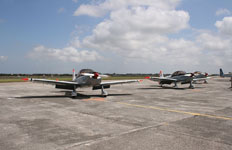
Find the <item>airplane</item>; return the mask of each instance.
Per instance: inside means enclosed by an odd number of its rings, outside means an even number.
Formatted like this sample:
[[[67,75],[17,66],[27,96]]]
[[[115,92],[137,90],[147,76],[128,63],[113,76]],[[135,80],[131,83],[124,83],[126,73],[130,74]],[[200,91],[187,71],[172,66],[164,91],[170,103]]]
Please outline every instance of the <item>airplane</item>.
[[[73,68],[73,72],[72,81],[66,81],[52,80],[44,79],[28,78],[24,78],[21,80],[36,82],[45,83],[55,85],[55,88],[61,89],[65,89],[72,90],[71,95],[72,97],[76,97],[77,95],[76,89],[79,88],[88,87],[92,87],[92,90],[96,90],[101,89],[101,95],[105,98],[108,94],[104,89],[110,88],[111,85],[128,83],[139,82],[142,80],[128,80],[114,81],[102,82],[102,77],[107,77],[107,75],[102,75],[97,72],[96,72],[91,69],[82,69],[76,76],[75,71]]]
[[[174,88],[177,88],[178,87],[177,84],[179,82],[182,84],[186,84],[190,83],[189,88],[194,89],[194,87],[192,83],[194,81],[198,81],[203,79],[201,78],[195,78],[193,73],[187,73],[184,71],[177,71],[175,72],[171,75],[164,77],[163,73],[164,72],[160,71],[160,77],[144,77],[153,81],[158,81],[161,87],[164,85],[162,84],[170,84],[174,83]]]
[[[199,71],[195,71],[194,74],[194,78],[198,79],[202,79],[201,80],[197,80],[200,81],[205,81],[203,82],[207,84],[207,82],[208,84],[207,79],[210,79],[210,77],[208,77],[208,73],[204,72],[206,73],[203,73]],[[197,83],[197,81],[194,81],[193,82],[193,83]]]
[[[231,78],[230,82],[231,80],[231,87],[229,88],[232,88],[232,74],[224,74],[222,68],[220,68],[220,77],[230,77]]]

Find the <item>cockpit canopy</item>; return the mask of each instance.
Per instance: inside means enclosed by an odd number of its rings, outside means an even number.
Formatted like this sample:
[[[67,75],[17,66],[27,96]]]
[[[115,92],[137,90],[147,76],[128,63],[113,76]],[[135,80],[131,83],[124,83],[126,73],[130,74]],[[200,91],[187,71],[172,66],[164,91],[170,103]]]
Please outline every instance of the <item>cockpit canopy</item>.
[[[185,75],[187,73],[184,71],[178,71],[174,72],[171,76],[172,77],[181,75]]]
[[[81,70],[80,70],[79,74],[84,73],[95,73],[95,71],[91,69],[83,69]]]
[[[77,77],[82,76],[83,73],[87,73],[92,74],[96,73],[94,70],[90,69],[82,69],[82,71],[81,69],[77,75]]]
[[[195,71],[194,74],[202,74],[202,72],[200,71]]]

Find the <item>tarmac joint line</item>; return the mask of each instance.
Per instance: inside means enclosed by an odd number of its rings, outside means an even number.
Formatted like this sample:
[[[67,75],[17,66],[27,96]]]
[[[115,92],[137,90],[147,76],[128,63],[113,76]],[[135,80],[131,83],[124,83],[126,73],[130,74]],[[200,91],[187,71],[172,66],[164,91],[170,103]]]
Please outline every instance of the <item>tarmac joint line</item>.
[[[129,106],[142,108],[149,109],[159,110],[169,112],[171,112],[185,114],[196,116],[201,116],[211,118],[226,120],[232,120],[232,118],[230,117],[218,116],[214,115],[210,115],[198,113],[184,111],[176,110],[165,108],[157,107],[153,106],[149,106],[143,105],[133,104],[122,102],[116,102],[119,104],[125,105]]]

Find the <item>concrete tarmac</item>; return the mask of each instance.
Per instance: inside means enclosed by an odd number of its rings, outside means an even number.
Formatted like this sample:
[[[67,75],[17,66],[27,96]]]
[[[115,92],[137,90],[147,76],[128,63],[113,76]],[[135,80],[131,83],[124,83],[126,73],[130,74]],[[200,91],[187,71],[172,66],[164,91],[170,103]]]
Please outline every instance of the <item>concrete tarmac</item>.
[[[82,89],[78,89],[79,95],[74,99],[64,95],[69,93],[64,90],[56,89],[51,85],[26,82],[24,83],[0,83],[0,150],[39,150],[43,149],[50,150],[77,150],[81,149],[86,150],[94,149],[107,150],[117,149],[124,150],[193,150],[232,150],[232,92],[228,78],[211,78],[208,84],[195,84],[195,89],[188,89],[188,85],[179,85],[179,88],[172,89],[168,86],[164,88],[159,87],[157,83],[152,81],[146,80],[142,82],[122,85],[115,85],[108,89],[109,96],[106,98],[99,96],[101,92],[98,90],[93,92],[90,88]]]

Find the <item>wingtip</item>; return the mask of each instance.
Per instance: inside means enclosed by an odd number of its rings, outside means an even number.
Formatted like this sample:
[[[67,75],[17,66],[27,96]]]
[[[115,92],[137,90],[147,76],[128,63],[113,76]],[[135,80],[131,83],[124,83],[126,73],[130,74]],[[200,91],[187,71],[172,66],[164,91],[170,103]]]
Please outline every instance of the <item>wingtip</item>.
[[[150,79],[152,77],[146,76],[148,77],[144,77],[144,79]]]

